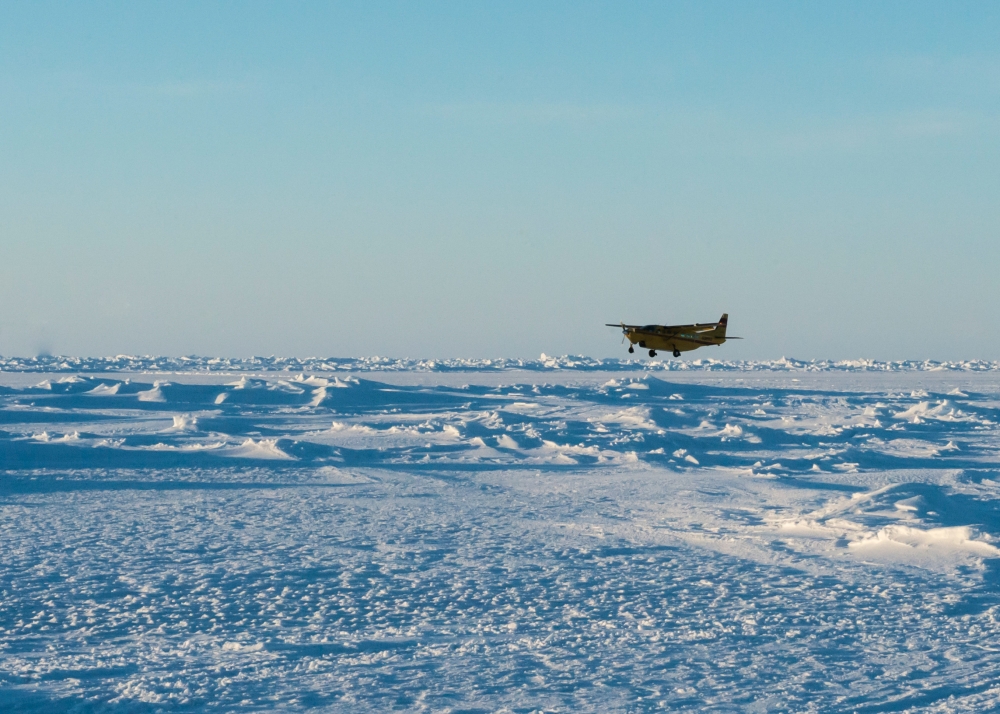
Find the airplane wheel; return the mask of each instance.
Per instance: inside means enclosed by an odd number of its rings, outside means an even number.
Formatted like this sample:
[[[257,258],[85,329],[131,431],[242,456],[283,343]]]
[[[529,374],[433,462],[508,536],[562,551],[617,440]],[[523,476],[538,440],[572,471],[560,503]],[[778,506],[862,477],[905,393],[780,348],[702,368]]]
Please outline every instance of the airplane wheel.
[[[681,356],[681,352],[678,350],[674,350],[673,355],[675,358],[679,358]]]
[[[656,354],[655,350],[651,350],[653,349],[649,350],[649,356],[651,357],[655,357],[656,355]]]
[[[628,352],[630,353],[634,353],[634,349],[633,346],[630,345],[629,349],[628,347]]]

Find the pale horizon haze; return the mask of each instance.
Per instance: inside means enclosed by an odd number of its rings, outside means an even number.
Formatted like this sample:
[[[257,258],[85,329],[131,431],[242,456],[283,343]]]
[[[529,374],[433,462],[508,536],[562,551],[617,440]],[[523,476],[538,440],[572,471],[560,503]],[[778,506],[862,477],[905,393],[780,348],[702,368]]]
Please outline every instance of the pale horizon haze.
[[[731,333],[747,339],[686,354],[683,359],[1000,359],[1000,214],[1000,6],[992,3],[188,3],[5,3],[0,16],[0,355],[58,354],[96,356],[120,354],[447,357],[628,356],[610,322],[706,322],[729,312]]]

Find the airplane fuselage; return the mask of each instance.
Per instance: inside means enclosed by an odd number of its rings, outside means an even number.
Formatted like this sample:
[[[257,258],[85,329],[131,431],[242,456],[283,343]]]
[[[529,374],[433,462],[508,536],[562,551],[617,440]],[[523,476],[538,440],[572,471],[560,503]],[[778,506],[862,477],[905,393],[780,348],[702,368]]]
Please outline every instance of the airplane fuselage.
[[[710,323],[698,323],[682,325],[627,325],[623,323],[619,325],[610,324],[606,326],[620,326],[625,336],[629,341],[629,353],[634,352],[633,344],[649,351],[650,358],[655,356],[658,351],[667,351],[678,357],[680,353],[697,349],[704,346],[716,346],[724,344],[727,340],[726,332],[728,323],[728,314],[723,314],[718,322]],[[731,337],[727,339],[740,339],[735,337]]]
[[[725,336],[715,336],[710,332],[694,333],[694,329],[699,328],[712,327],[712,325],[703,325],[691,325],[692,332],[682,331],[668,331],[659,326],[653,325],[626,329],[626,336],[630,343],[644,349],[651,349],[657,351],[682,352],[689,351],[708,345],[722,345],[726,340]]]

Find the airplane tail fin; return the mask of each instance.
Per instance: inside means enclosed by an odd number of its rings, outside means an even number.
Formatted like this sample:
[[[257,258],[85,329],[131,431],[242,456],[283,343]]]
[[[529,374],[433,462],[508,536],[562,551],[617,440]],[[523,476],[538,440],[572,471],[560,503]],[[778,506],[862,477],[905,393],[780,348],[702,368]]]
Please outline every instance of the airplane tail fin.
[[[726,333],[728,321],[728,313],[724,313],[718,322],[716,327],[713,332],[714,337],[726,338]]]

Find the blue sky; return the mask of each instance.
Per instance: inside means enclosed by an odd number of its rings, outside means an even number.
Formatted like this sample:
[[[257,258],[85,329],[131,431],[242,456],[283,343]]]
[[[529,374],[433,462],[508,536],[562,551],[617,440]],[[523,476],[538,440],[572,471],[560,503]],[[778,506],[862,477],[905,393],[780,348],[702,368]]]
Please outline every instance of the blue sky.
[[[625,356],[617,335],[603,322],[708,322],[726,310],[744,341],[692,354],[722,358],[1000,358],[1000,214],[1000,6],[988,3],[78,3],[5,3],[0,16],[0,354],[225,354],[448,356],[537,356],[539,352]]]

